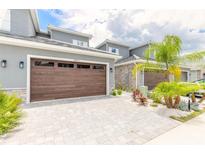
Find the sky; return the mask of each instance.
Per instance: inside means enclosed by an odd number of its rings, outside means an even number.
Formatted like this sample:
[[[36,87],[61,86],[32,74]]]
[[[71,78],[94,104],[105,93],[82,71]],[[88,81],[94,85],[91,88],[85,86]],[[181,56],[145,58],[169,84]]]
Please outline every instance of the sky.
[[[46,32],[47,28],[48,23],[49,24],[82,32],[92,34],[93,37],[90,41],[90,46],[94,47],[106,39],[109,39],[122,42],[127,44],[133,47],[146,43],[150,41],[154,42],[161,41],[165,35],[170,34],[176,35],[181,38],[183,43],[182,48],[182,52],[188,52],[201,50],[205,50],[205,10],[128,10],[124,9],[122,10],[116,9],[110,10],[99,10],[75,10],[62,10],[55,9],[51,10],[38,10],[39,21],[41,30]]]

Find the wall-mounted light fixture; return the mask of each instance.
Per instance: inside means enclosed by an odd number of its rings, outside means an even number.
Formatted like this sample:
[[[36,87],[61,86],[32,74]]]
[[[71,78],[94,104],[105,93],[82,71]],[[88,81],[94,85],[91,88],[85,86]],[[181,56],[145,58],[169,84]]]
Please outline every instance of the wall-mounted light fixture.
[[[110,72],[112,73],[113,72],[113,68],[110,68]]]
[[[22,69],[24,68],[24,63],[25,62],[21,61],[19,63],[19,68]]]
[[[1,66],[2,68],[6,68],[7,64],[7,61],[6,60],[2,60],[1,62]]]

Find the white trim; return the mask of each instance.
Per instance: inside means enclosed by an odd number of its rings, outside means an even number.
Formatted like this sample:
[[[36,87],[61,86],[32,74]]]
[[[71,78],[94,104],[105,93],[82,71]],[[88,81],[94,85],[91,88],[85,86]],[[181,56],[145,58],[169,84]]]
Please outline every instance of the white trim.
[[[80,36],[87,37],[90,39],[92,38],[92,35],[84,33],[71,30],[58,27],[56,27],[52,25],[48,25],[48,30],[54,30],[59,31],[65,33],[76,35]]]
[[[4,88],[0,89],[1,90],[6,90],[4,91],[11,90],[26,90],[26,87],[21,87],[23,88]]]
[[[30,10],[30,11],[32,19],[36,32],[40,32],[39,24],[39,20],[37,10],[33,9]]]
[[[138,60],[134,60],[122,63],[118,64],[115,64],[115,66],[121,66],[135,63],[146,63],[147,61],[148,60],[140,59],[136,59]],[[182,68],[192,69],[192,67],[181,65],[179,66]],[[156,61],[150,60],[148,61],[152,63],[158,63]]]
[[[105,62],[92,61],[84,60],[78,60],[65,58],[53,57],[44,56],[32,55],[27,55],[27,99],[26,99],[28,104],[29,102],[30,104],[30,81],[31,65],[31,58],[47,59],[55,60],[66,61],[81,62],[89,63],[98,64],[102,64],[106,65],[106,95],[109,95],[110,91],[109,93],[109,87],[110,83],[109,78],[110,73],[109,72],[109,63]]]
[[[44,43],[30,41],[18,39],[12,38],[1,36],[0,37],[0,44],[4,44],[16,46],[27,47],[36,49],[49,50],[49,51],[62,52],[76,54],[92,56],[99,57],[115,59],[115,60],[121,58],[121,56],[114,54],[110,54],[105,52],[103,53],[102,51],[100,52],[88,50],[90,49],[88,48],[85,50],[69,47],[65,47],[61,46],[48,44]]]

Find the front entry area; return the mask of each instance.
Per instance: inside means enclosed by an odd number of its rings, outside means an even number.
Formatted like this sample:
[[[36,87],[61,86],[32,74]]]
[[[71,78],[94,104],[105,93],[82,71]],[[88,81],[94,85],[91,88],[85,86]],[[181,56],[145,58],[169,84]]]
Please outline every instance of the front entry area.
[[[77,62],[65,61],[52,60],[44,59],[38,59],[32,58],[30,68],[31,66],[30,83],[30,102],[39,101],[56,99],[67,98],[80,97],[87,96],[106,95],[106,65],[100,64],[94,64]]]

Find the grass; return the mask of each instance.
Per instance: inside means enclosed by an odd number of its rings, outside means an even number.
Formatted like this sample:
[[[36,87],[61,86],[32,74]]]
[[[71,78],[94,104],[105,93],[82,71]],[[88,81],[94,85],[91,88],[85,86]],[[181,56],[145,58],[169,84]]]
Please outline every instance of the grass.
[[[157,103],[153,103],[149,105],[152,107],[158,107],[158,104]]]
[[[195,111],[188,115],[184,116],[170,116],[170,118],[171,118],[178,121],[183,122],[187,122],[187,121],[200,115],[205,112],[205,107],[204,109],[197,111]]]

